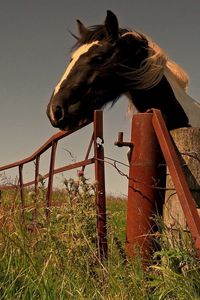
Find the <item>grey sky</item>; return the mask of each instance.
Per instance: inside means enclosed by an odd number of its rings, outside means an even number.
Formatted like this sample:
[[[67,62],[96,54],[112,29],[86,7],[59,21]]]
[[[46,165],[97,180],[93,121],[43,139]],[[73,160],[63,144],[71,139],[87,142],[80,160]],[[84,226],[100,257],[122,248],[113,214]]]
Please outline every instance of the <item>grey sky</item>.
[[[1,39],[0,56],[0,139],[1,143],[0,154],[0,166],[28,156],[34,151],[50,136],[57,131],[51,127],[46,115],[46,107],[54,87],[59,80],[69,59],[70,50],[75,42],[67,30],[71,30],[76,33],[76,19],[80,19],[87,25],[103,23],[107,9],[111,9],[117,14],[120,25],[141,31],[152,37],[169,55],[187,71],[190,77],[190,83],[189,94],[198,101],[200,100],[200,61],[199,57],[200,51],[200,0],[170,0],[166,1],[156,0],[124,1],[54,0],[1,0],[0,13],[0,35]],[[113,143],[116,138],[118,131],[126,131],[125,139],[129,139],[129,120],[125,118],[127,102],[123,96],[115,107],[105,112],[105,129],[106,133],[105,142],[106,155],[126,162],[126,150],[114,148]],[[71,162],[71,158],[64,149],[68,149],[73,153],[77,160],[83,156],[89,139],[88,130],[84,130],[80,136],[76,135],[65,141],[61,144],[58,154],[58,165]],[[109,167],[107,171],[107,184],[109,192],[126,193],[127,187],[126,179],[121,179],[117,173]],[[30,170],[26,170],[26,175],[30,177]],[[43,166],[48,164],[44,159]]]

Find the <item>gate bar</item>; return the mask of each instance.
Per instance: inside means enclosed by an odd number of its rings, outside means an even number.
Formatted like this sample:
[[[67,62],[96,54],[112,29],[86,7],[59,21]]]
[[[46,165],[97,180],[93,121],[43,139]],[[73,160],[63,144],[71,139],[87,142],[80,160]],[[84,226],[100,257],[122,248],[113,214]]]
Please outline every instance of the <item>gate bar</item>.
[[[180,203],[182,207],[187,223],[193,239],[198,253],[198,257],[200,258],[200,218],[198,214],[196,205],[189,188],[182,169],[179,162],[178,157],[176,153],[169,133],[161,113],[158,109],[153,109],[153,117],[152,121],[158,140],[167,164],[176,190],[179,198]]]
[[[52,200],[52,192],[53,180],[54,170],[55,160],[57,144],[57,141],[53,141],[52,144],[51,154],[50,163],[49,175],[48,186],[46,200],[46,216],[48,219],[50,211],[49,210],[51,206]]]
[[[22,217],[24,221],[24,214],[25,204],[24,195],[24,191],[23,176],[23,164],[20,164],[19,167],[19,177],[20,191],[21,203],[22,213]]]
[[[33,222],[35,222],[37,213],[36,204],[36,203],[38,200],[39,191],[38,187],[39,181],[39,170],[40,156],[36,156],[35,165],[35,189],[34,187],[35,195],[35,204],[34,202],[35,207],[33,211]]]
[[[91,138],[89,144],[85,157],[85,161],[88,160],[92,146],[93,146],[94,138],[94,133],[93,133]],[[86,165],[83,165],[82,168],[82,172],[84,172]]]
[[[38,193],[39,191],[38,190],[39,176],[39,168],[40,156],[36,156],[35,167],[35,195],[37,199]]]
[[[97,182],[96,198],[97,220],[98,247],[99,251],[100,260],[107,259],[107,253],[108,249],[107,244],[107,238],[106,215],[106,204],[105,187],[104,164],[104,159],[103,136],[103,116],[102,111],[98,110],[94,112],[94,146],[95,168],[95,178]]]
[[[155,187],[162,175],[162,168],[160,168],[160,163],[162,163],[163,159],[159,144],[152,124],[152,114],[148,113],[138,113],[132,117],[131,144],[133,147],[133,151],[131,151],[130,160],[128,192],[127,212],[126,231],[126,251],[128,255],[133,257],[139,254],[142,256],[144,264],[154,250],[152,235],[157,229],[155,222],[153,219],[153,215],[155,215],[160,208],[162,200],[162,191]],[[159,182],[159,186],[163,183]]]

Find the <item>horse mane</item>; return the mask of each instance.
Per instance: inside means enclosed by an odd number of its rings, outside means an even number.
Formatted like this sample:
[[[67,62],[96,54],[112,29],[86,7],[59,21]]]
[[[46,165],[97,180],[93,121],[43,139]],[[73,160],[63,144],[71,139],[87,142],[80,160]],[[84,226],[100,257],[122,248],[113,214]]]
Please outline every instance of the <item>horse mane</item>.
[[[148,43],[148,57],[145,59],[143,61],[138,69],[132,69],[126,66],[121,65],[125,68],[122,75],[127,79],[130,79],[130,85],[135,89],[148,89],[152,88],[158,84],[162,78],[167,68],[170,72],[179,85],[185,90],[186,90],[188,86],[189,78],[186,72],[178,64],[171,60],[163,49],[150,38],[144,34],[126,29],[119,28],[119,34],[122,38],[128,35],[132,35],[138,39],[146,39]],[[88,27],[87,31],[79,38],[73,49],[77,48],[84,44],[90,43],[96,41],[109,40],[105,26],[106,25],[95,25]]]
[[[170,71],[172,75],[180,86],[185,90],[187,89],[189,78],[186,72],[180,66],[170,59],[164,50],[150,38],[147,36],[138,32],[125,29],[119,28],[119,34],[122,38],[128,35],[132,35],[138,39],[146,39],[148,43],[148,56],[141,64],[140,68],[136,69],[131,69],[124,65],[124,71],[122,75],[123,76],[128,79],[130,79],[130,83],[133,88],[138,89],[149,89],[155,86],[159,83],[163,76],[166,68]],[[106,25],[95,25],[88,27],[88,29],[78,40],[73,49],[77,48],[84,44],[90,43],[96,41],[109,40],[105,26]]]
[[[171,73],[179,85],[186,91],[188,85],[189,79],[187,73],[177,64],[169,58],[165,51],[158,46],[155,42],[145,35],[137,32],[131,31],[133,32],[127,32],[122,35],[122,37],[128,35],[132,35],[136,38],[145,38],[148,42],[148,57],[141,63],[140,68],[136,69],[132,69],[125,66],[126,70],[123,75],[125,77],[133,80],[131,85],[136,89],[149,89],[157,85],[160,81],[165,73],[165,70],[168,69]]]

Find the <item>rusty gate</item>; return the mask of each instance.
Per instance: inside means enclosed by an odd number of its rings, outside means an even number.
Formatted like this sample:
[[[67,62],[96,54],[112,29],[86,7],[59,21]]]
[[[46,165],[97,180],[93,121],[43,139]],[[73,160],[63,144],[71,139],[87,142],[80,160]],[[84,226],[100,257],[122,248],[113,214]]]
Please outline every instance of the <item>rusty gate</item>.
[[[171,174],[181,205],[199,257],[200,259],[200,221],[194,201],[182,170],[170,136],[161,113],[159,110],[153,109],[151,112],[138,114],[133,117],[132,124],[131,142],[124,142],[122,132],[118,136],[118,140],[115,144],[118,146],[126,146],[130,147],[130,162],[128,192],[126,239],[126,245],[127,251],[130,255],[134,255],[133,247],[138,244],[142,251],[142,255],[146,258],[146,252],[149,256],[151,246],[150,233],[154,225],[152,218],[156,211],[156,206],[157,190],[155,180],[160,175],[158,167],[161,151]],[[80,167],[85,168],[85,166],[94,163],[95,167],[95,176],[97,183],[97,229],[99,240],[100,259],[107,258],[106,218],[106,210],[105,189],[104,166],[103,131],[103,122],[102,111],[95,111],[93,125],[94,131],[84,160],[79,162],[75,163],[55,169],[56,150],[59,140],[71,134],[80,128],[67,132],[59,132],[51,137],[47,142],[28,158],[2,167],[0,167],[0,171],[4,171],[12,168],[18,168],[19,176],[19,185],[21,200],[22,216],[25,207],[24,188],[31,185],[34,185],[36,196],[38,191],[40,157],[46,150],[51,149],[49,172],[43,176],[48,179],[48,183],[46,201],[46,215],[48,218],[51,205],[53,182],[53,176],[58,173]],[[23,166],[31,161],[35,161],[35,177],[33,181],[24,183],[23,178]],[[94,148],[94,157],[89,158],[90,152],[93,144]],[[0,186],[0,189],[8,189],[13,188],[13,186]]]
[[[132,124],[131,143],[123,143],[122,139],[119,144],[131,147],[129,178],[127,213],[126,245],[127,251],[130,255],[134,255],[134,247],[138,245],[140,247],[141,253],[144,259],[151,253],[151,236],[155,224],[152,217],[155,215],[158,208],[157,205],[158,191],[160,191],[160,187],[157,187],[157,180],[159,183],[160,178],[159,163],[161,162],[159,154],[163,154],[165,162],[168,167],[172,180],[185,216],[186,221],[197,251],[198,258],[200,258],[200,218],[198,214],[196,204],[188,186],[185,176],[182,169],[170,135],[168,131],[163,117],[160,111],[153,108],[151,112],[137,114],[133,117]]]
[[[107,249],[106,226],[106,206],[105,189],[104,166],[103,130],[103,116],[102,111],[95,111],[94,113],[93,132],[86,155],[84,160],[68,165],[55,169],[56,150],[58,141],[70,135],[88,124],[83,125],[76,129],[67,132],[61,131],[54,135],[35,152],[30,156],[22,160],[0,167],[0,172],[5,171],[9,169],[18,168],[18,173],[19,181],[17,185],[9,185],[11,186],[4,185],[0,186],[0,190],[19,188],[21,200],[22,219],[24,217],[25,201],[24,188],[30,186],[34,185],[35,196],[38,196],[38,189],[40,165],[40,158],[47,150],[51,148],[51,151],[49,167],[49,172],[42,177],[44,178],[48,178],[48,182],[45,209],[46,216],[48,219],[52,202],[53,178],[55,174],[82,167],[82,171],[88,164],[95,164],[96,194],[97,225],[98,244],[99,254],[101,259],[107,257]],[[24,182],[23,175],[23,166],[31,162],[35,162],[35,173],[34,180],[29,182]],[[94,157],[89,158],[92,145],[94,148]]]

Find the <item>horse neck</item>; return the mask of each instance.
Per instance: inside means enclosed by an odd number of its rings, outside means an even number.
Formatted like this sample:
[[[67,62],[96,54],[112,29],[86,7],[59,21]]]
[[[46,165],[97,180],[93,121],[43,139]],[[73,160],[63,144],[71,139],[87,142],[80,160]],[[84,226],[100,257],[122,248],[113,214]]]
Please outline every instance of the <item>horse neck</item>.
[[[128,91],[129,96],[130,94],[130,99],[133,103],[133,104],[139,112],[145,112],[149,109],[154,108],[161,110],[162,114],[164,115],[166,120],[167,126],[169,130],[181,127],[188,127],[188,120],[187,116],[182,107],[177,100],[173,91],[168,81],[164,75],[161,80],[157,85],[152,88],[144,90],[137,90],[133,88]]]

